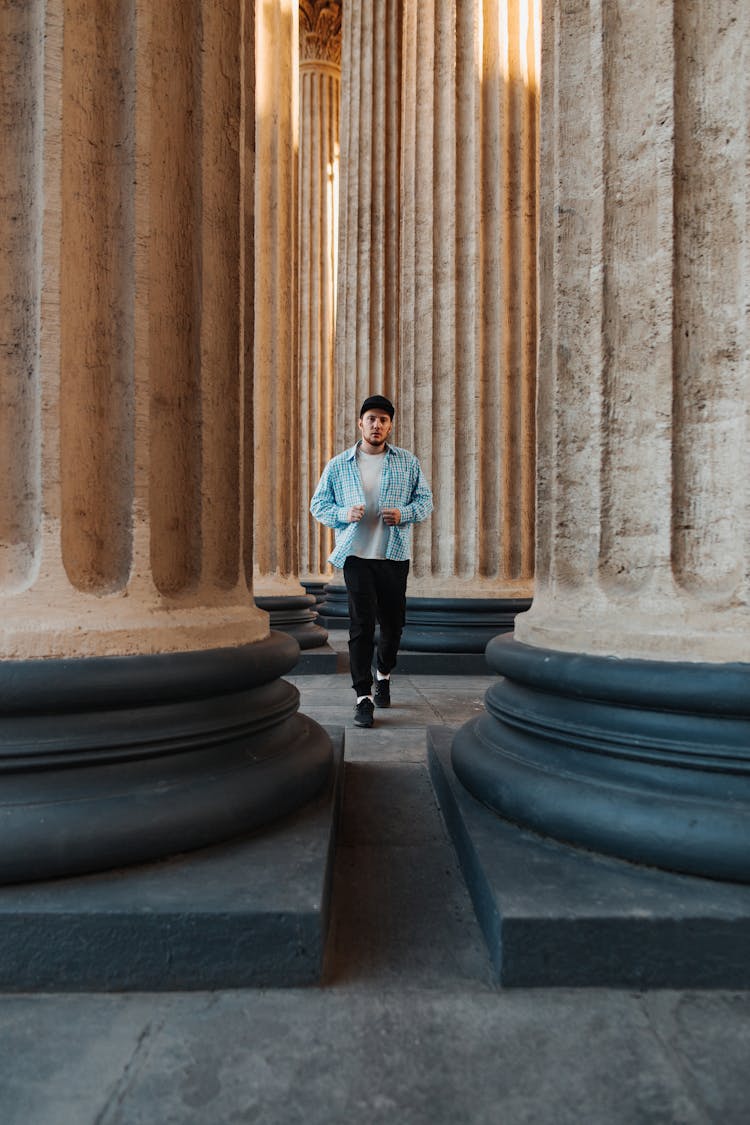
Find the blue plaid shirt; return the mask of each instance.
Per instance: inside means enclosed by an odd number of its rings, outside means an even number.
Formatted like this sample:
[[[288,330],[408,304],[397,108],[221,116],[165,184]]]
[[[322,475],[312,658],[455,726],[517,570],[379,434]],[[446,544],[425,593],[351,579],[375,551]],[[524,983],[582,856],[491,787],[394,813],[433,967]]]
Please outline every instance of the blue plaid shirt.
[[[400,523],[390,527],[385,557],[396,562],[410,558],[411,524],[424,520],[433,510],[432,494],[415,455],[404,449],[387,444],[380,487],[379,508],[399,508]],[[343,567],[356,533],[358,524],[347,519],[351,507],[366,503],[356,457],[359,441],[353,446],[336,456],[326,465],[311,501],[310,511],[318,521],[335,530],[335,547],[328,561],[338,568]]]

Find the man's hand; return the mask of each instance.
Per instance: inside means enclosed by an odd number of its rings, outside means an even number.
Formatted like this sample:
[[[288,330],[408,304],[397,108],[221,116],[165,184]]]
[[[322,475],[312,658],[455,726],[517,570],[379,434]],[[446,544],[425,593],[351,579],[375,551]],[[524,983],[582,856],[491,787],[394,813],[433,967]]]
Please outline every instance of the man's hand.
[[[385,524],[389,526],[397,525],[400,522],[401,516],[399,508],[386,508],[381,510],[381,515]]]
[[[365,505],[360,504],[354,506],[350,509],[348,514],[349,522],[358,522],[362,520],[365,512]]]

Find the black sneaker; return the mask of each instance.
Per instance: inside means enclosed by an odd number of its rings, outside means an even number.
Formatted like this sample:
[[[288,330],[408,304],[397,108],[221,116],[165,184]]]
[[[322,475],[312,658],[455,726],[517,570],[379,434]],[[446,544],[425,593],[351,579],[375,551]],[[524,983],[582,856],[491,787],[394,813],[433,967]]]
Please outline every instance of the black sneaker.
[[[390,694],[390,679],[376,680],[374,691],[374,703],[376,707],[383,708],[390,707],[391,703]]]
[[[373,726],[374,720],[374,707],[373,703],[368,697],[364,697],[355,707],[354,718],[354,722],[355,726],[368,728]]]

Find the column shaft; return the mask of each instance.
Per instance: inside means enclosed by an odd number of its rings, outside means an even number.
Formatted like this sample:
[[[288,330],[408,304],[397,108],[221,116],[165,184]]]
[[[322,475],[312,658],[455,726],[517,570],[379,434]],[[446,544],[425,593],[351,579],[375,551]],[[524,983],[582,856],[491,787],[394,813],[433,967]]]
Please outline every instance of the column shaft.
[[[311,455],[309,411],[302,414],[302,406],[308,407],[309,370],[300,378],[300,326],[309,324],[309,312],[301,319],[300,291],[299,98],[299,8],[297,0],[263,0],[259,7],[256,41],[256,61],[259,96],[256,103],[255,249],[255,317],[254,440],[256,495],[255,499],[254,588],[257,605],[270,613],[271,627],[292,634],[303,648],[324,645],[328,634],[315,623],[315,597],[306,593],[299,580],[301,528],[309,525],[307,511],[302,524],[301,461]]]
[[[404,644],[405,649],[482,652],[490,637],[511,627],[515,613],[528,607],[533,575],[537,152],[539,14],[533,0],[475,0],[470,4],[405,1],[401,188],[400,349],[396,442],[417,452],[437,500],[431,520],[416,528]]]
[[[82,2],[25,8],[18,38],[31,62],[6,86],[24,124],[11,145],[11,195],[18,217],[16,234],[3,243],[3,286],[15,291],[20,276],[23,301],[8,297],[1,306],[14,331],[2,371],[3,395],[13,404],[4,423],[17,446],[2,522],[3,657],[93,656],[184,650],[252,641],[267,634],[266,620],[250,604],[241,558],[241,401],[239,264],[235,250],[241,235],[239,122],[241,72],[239,18],[171,1],[159,6],[115,0],[95,9]]]
[[[340,209],[335,360],[337,397],[334,445],[338,450],[352,443],[357,435],[356,421],[360,404],[370,392],[395,397],[398,366],[399,326],[398,276],[399,244],[399,201],[401,40],[402,0],[367,1],[343,5]]]
[[[534,608],[517,623],[519,639],[556,648],[633,657],[719,661],[748,660],[747,519],[745,402],[747,397],[745,277],[748,269],[746,209],[748,195],[746,107],[744,66],[748,17],[724,18],[735,6],[720,3],[701,7],[701,20],[685,8],[607,3],[582,4],[571,14],[550,5],[547,17],[547,129],[544,141],[539,466],[540,544]]]
[[[257,97],[256,108],[255,250],[255,439],[255,471],[257,484],[255,505],[254,588],[257,595],[304,595],[299,579],[299,478],[300,430],[297,316],[298,5],[296,0],[263,0],[258,6],[256,38]]]
[[[4,66],[7,76],[0,90],[0,145],[3,155],[3,169],[0,181],[0,480],[0,593],[14,594],[31,584],[39,561],[42,495],[40,429],[41,398],[40,341],[42,286],[42,228],[44,208],[44,164],[41,153],[44,97],[44,2],[37,0],[5,11]]]
[[[325,581],[330,569],[326,560],[332,549],[332,533],[310,517],[309,502],[325,464],[336,451],[333,444],[335,398],[334,391],[334,350],[338,237],[341,4],[336,0],[321,0],[300,4],[300,27],[299,274],[300,410],[304,438],[300,453],[300,574],[314,581]]]
[[[436,596],[528,596],[533,572],[533,516],[536,277],[537,20],[533,4],[518,0],[461,5],[406,2],[405,11],[401,301],[402,309],[398,441],[418,452],[438,500],[432,521],[416,530],[412,593]]]

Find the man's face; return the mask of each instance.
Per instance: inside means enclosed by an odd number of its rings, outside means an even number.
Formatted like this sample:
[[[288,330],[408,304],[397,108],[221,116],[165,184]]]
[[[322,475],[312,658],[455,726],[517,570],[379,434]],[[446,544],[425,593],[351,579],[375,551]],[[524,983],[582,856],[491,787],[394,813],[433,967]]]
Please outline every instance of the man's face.
[[[392,420],[386,412],[379,410],[368,410],[360,417],[358,425],[363,437],[371,446],[382,447],[385,443],[392,427]]]

